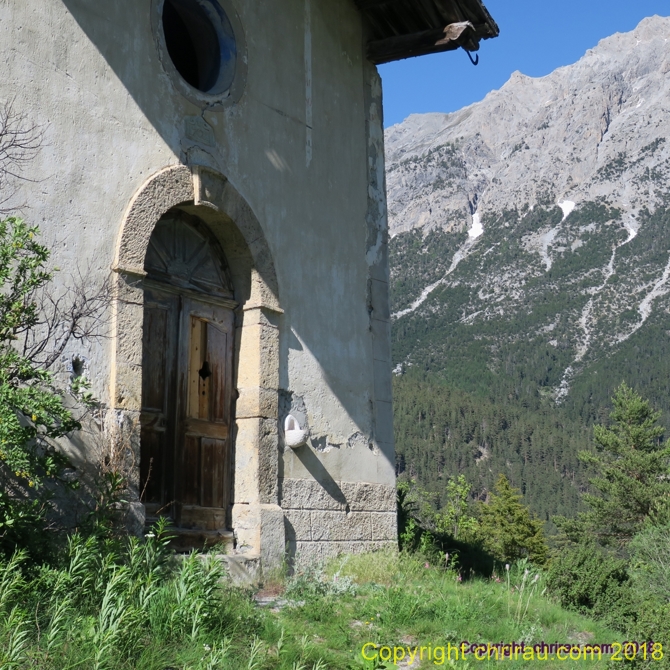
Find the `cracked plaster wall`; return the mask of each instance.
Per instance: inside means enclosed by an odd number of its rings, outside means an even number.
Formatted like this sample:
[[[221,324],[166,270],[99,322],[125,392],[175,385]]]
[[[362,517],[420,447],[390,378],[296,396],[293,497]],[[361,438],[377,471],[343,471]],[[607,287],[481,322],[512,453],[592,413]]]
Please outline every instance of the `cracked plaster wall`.
[[[309,444],[294,451],[284,447],[281,474],[281,505],[286,511],[286,535],[288,544],[301,562],[324,558],[342,551],[362,551],[396,545],[397,538],[391,374],[388,247],[381,81],[375,67],[368,63],[363,63],[367,160],[367,190],[365,258],[367,268],[366,287],[366,303],[369,344],[366,366],[371,385],[366,392],[365,419],[357,424],[347,421],[346,413],[336,411],[337,424],[324,415],[320,399],[305,388],[305,393],[280,392],[280,421],[290,413],[310,432]],[[295,334],[291,333],[290,338],[295,344],[289,359],[297,368],[308,371],[305,380],[318,376],[318,363]]]

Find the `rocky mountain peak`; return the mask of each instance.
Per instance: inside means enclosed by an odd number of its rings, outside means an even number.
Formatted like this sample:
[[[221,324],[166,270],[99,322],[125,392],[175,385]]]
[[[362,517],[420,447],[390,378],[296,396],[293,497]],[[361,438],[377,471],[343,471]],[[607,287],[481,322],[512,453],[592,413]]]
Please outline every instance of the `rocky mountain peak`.
[[[489,93],[482,101],[450,114],[414,115],[386,131],[395,360],[398,373],[414,365],[438,371],[455,384],[475,388],[505,388],[505,394],[565,403],[579,383],[592,396],[603,392],[604,384],[594,384],[594,370],[622,379],[631,377],[619,371],[643,350],[649,383],[656,377],[670,323],[670,117],[670,19],[656,16],[643,20],[634,31],[605,38],[576,63],[535,79],[516,71],[501,89]],[[646,369],[636,362],[631,383]]]
[[[646,171],[666,170],[670,147],[661,145],[670,130],[670,18],[655,16],[644,19],[635,30],[603,39],[575,64],[560,68],[545,77],[533,78],[516,71],[501,89],[489,93],[482,101],[450,114],[414,115],[386,131],[390,226],[392,234],[418,227],[424,229],[466,230],[473,225],[473,215],[533,206],[541,202],[570,200],[577,203],[603,199],[634,214],[642,207],[653,207],[659,200],[653,186],[646,190],[632,186]]]

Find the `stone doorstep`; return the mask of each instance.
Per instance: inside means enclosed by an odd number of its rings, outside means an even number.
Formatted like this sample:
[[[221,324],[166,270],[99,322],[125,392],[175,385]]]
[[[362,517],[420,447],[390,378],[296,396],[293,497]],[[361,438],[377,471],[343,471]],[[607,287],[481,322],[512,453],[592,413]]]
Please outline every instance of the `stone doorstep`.
[[[221,546],[222,554],[233,552],[235,539],[233,531],[225,530],[227,529],[206,530],[198,528],[176,528],[171,526],[168,531],[169,534],[172,538],[168,546],[176,552],[187,552],[191,550],[203,550],[217,546]],[[158,519],[153,517],[147,517],[145,523],[145,534],[153,531],[152,528]]]
[[[215,530],[187,529],[178,528],[169,530],[173,538],[168,546],[177,552],[181,552],[195,550],[204,550],[216,547],[221,548],[223,554],[232,552],[234,548],[234,532],[226,530]]]
[[[262,579],[262,571],[260,555],[254,554],[228,554],[216,556],[223,562],[232,583],[239,586],[258,586]]]
[[[169,532],[174,537],[168,546],[175,552],[176,560],[180,560],[193,550],[201,551],[210,549],[217,549],[216,553],[211,554],[222,563],[230,581],[234,584],[240,586],[258,586],[262,578],[262,572],[260,555],[235,552],[234,546],[235,542],[234,532],[222,529],[216,530],[190,529],[170,527]],[[151,532],[152,526],[158,519],[154,517],[147,517],[145,524],[145,533]],[[201,554],[200,558],[205,559],[208,554]]]
[[[237,586],[250,587],[258,587],[262,580],[262,572],[260,555],[254,554],[233,554],[211,553],[209,554],[198,554],[198,560],[206,561],[209,557],[222,563],[222,564],[228,579],[231,583]],[[176,551],[175,556],[177,561],[184,560],[188,554],[184,552],[180,553]]]

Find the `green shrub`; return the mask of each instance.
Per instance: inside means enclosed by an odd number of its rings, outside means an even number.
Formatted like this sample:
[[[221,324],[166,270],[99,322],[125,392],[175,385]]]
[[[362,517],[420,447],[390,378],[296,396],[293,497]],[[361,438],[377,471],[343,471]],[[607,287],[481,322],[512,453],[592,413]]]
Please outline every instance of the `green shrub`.
[[[670,655],[667,651],[668,640],[670,640],[670,604],[650,601],[644,601],[638,609],[637,616],[630,626],[627,632],[628,638],[638,641],[646,641],[659,642],[663,644],[664,657],[651,665],[655,668],[670,668]]]
[[[585,543],[564,551],[550,564],[547,580],[547,588],[558,600],[563,607],[602,620],[608,625],[623,631],[628,628],[635,615],[633,592],[624,560],[614,558],[601,548],[592,543]]]
[[[631,639],[642,640],[666,643],[670,638],[670,524],[666,523],[656,526],[649,526],[635,536],[628,547],[630,552],[629,570],[636,608],[636,619],[631,623],[628,633]],[[670,667],[670,657],[666,656],[657,667]]]
[[[496,558],[483,542],[485,535],[478,520],[469,513],[468,499],[471,487],[462,475],[448,480],[445,489],[444,503],[439,511],[434,510],[436,494],[428,492],[414,481],[401,481],[398,485],[398,524],[400,549],[410,554],[416,554],[430,564],[446,567],[465,578],[475,575],[491,576]],[[498,560],[506,560],[504,553]]]
[[[630,573],[636,596],[643,601],[653,601],[665,606],[670,605],[670,523],[660,526],[650,526],[634,537],[629,547],[630,555]]]
[[[48,506],[47,483],[63,482],[59,477],[67,463],[55,447],[53,440],[79,428],[79,424],[64,404],[62,391],[56,387],[53,375],[40,363],[38,354],[42,351],[41,312],[38,296],[52,276],[45,268],[50,252],[35,240],[39,230],[14,217],[0,221],[0,553],[10,556],[17,547],[25,547],[35,556],[43,556],[45,550],[44,519]]]

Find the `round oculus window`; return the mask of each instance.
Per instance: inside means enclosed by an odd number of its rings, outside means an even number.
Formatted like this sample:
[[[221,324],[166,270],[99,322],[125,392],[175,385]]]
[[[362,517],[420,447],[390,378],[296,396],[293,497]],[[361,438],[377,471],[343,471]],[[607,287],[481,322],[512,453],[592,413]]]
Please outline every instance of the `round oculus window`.
[[[216,0],[164,0],[162,18],[162,25],[168,54],[176,70],[189,85],[200,92],[212,95],[218,95],[230,89],[234,79],[237,57],[236,39],[230,21]]]

